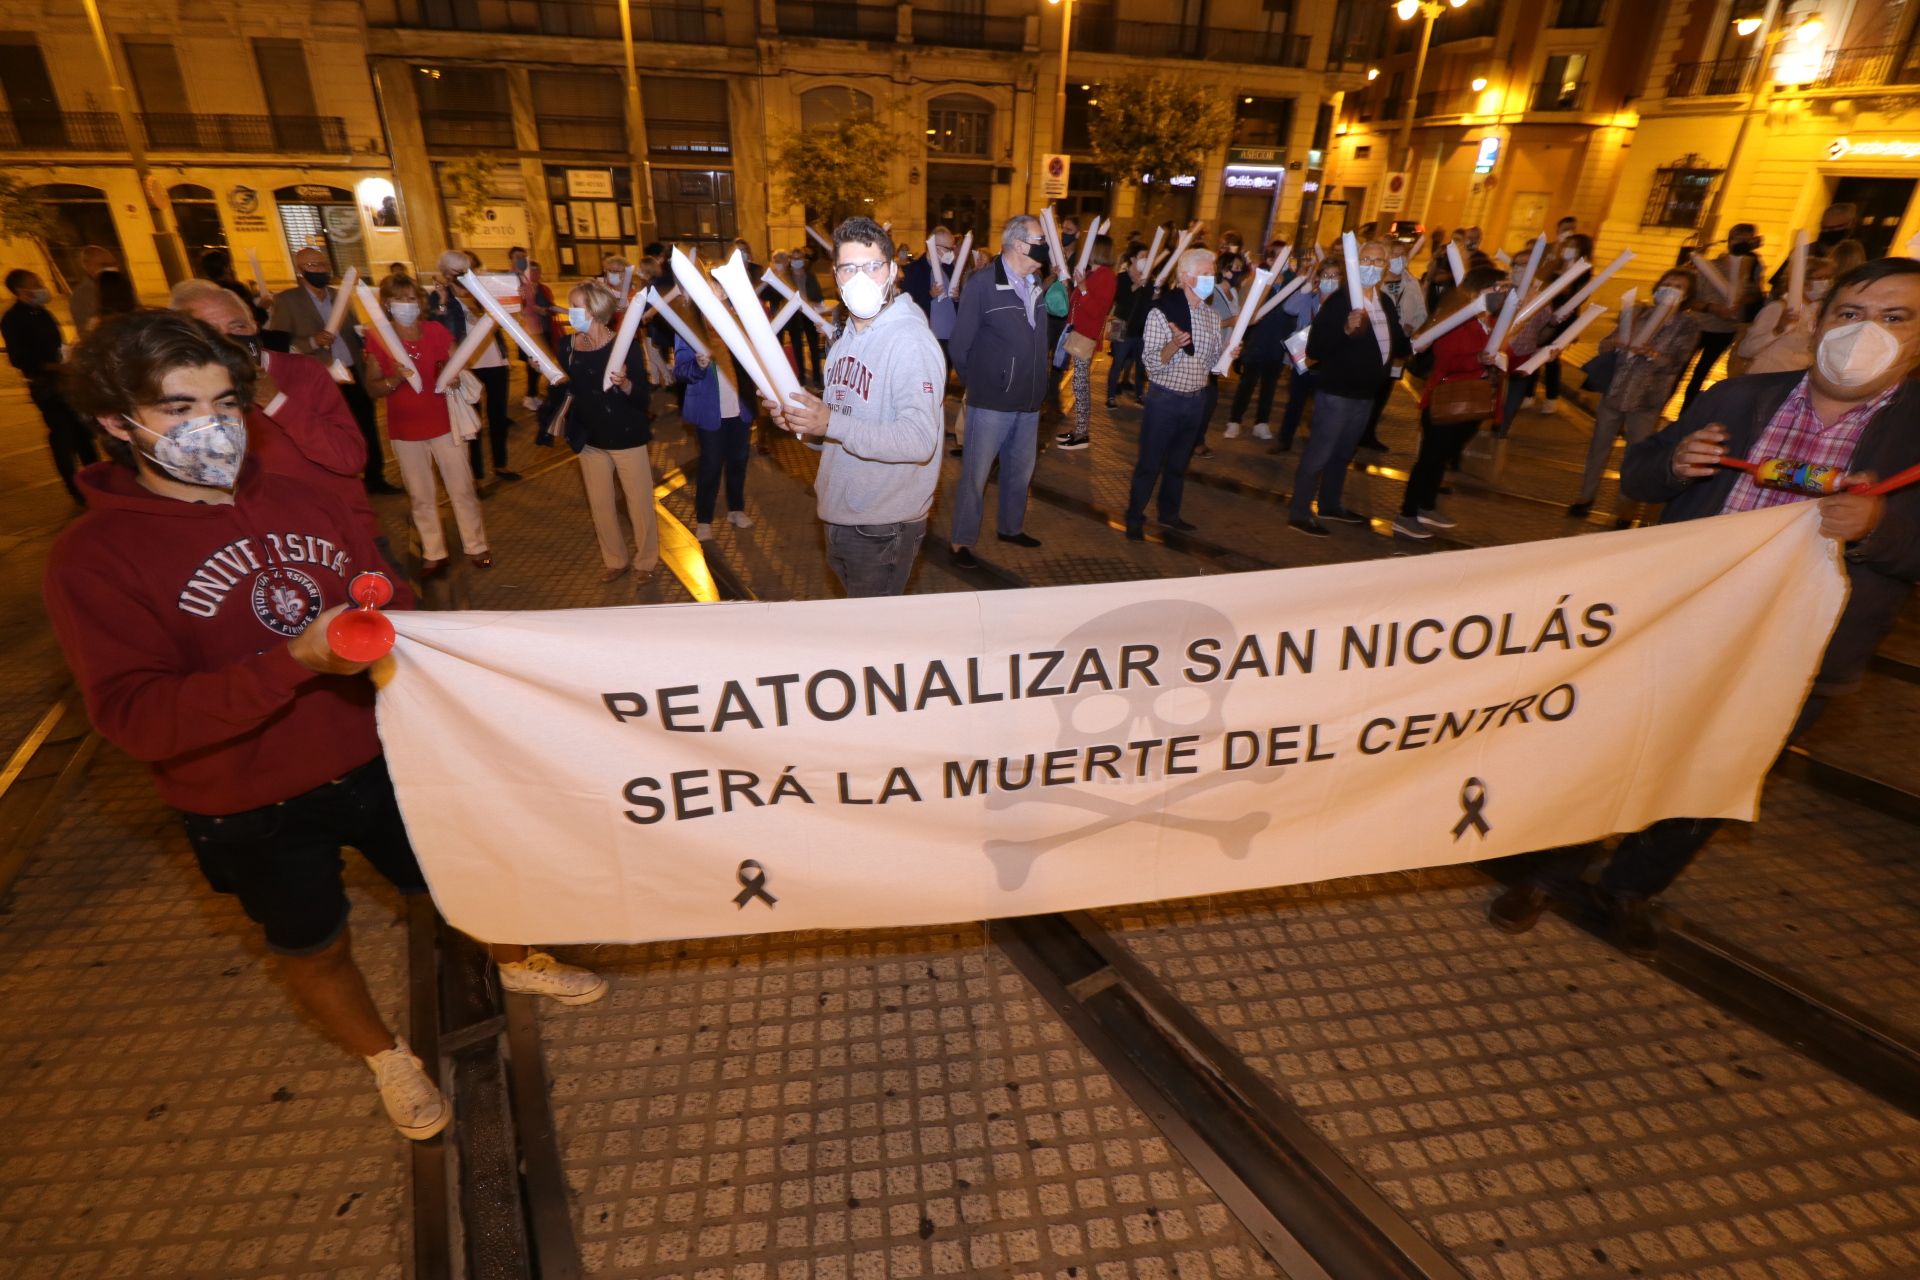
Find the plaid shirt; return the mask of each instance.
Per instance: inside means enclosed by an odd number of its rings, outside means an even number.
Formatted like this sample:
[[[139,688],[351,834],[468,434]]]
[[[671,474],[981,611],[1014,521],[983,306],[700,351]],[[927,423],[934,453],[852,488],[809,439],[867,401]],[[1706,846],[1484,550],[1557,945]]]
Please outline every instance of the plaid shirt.
[[[1205,306],[1192,308],[1189,343],[1165,362],[1160,354],[1173,335],[1164,314],[1157,306],[1150,312],[1145,323],[1142,360],[1152,382],[1171,391],[1191,394],[1206,389],[1211,369],[1221,354],[1224,338],[1218,317]]]
[[[1898,381],[1872,400],[1849,410],[1831,425],[1822,424],[1811,403],[1807,380],[1804,376],[1763,430],[1747,456],[1753,463],[1775,458],[1848,469],[1864,428],[1900,389]],[[1809,496],[1786,490],[1759,487],[1749,474],[1741,473],[1723,505],[1721,513],[1748,511],[1805,500]]]

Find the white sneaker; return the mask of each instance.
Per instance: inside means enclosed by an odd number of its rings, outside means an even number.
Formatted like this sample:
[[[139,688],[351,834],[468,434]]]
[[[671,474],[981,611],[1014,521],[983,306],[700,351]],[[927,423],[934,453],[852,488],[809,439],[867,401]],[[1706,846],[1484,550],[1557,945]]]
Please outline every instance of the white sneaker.
[[[503,988],[509,992],[545,996],[565,1005],[585,1005],[601,999],[610,988],[607,980],[590,970],[566,964],[543,952],[530,951],[524,961],[498,965]]]
[[[1535,405],[1535,398],[1532,396],[1525,396],[1519,407],[1522,411],[1531,408]]]
[[[1426,526],[1439,529],[1452,529],[1457,527],[1457,521],[1436,510],[1422,510],[1418,517],[1420,523]]]
[[[1430,540],[1433,536],[1422,524],[1419,519],[1399,514],[1392,519],[1392,527],[1395,533],[1416,540]]]
[[[1239,437],[1241,430],[1241,425],[1237,422],[1231,422],[1226,427],[1223,433],[1224,439],[1234,439]]]
[[[1560,403],[1557,398],[1547,398],[1540,404],[1538,412],[1544,415],[1558,415]]]
[[[523,397],[523,407],[531,411],[538,411],[542,406],[542,401],[535,397],[531,396]]]
[[[365,1058],[376,1079],[383,1104],[392,1122],[402,1135],[416,1141],[431,1138],[446,1128],[452,1117],[452,1106],[417,1057],[412,1054],[405,1040],[396,1036],[395,1048]]]
[[[750,516],[743,511],[730,511],[728,515],[729,522],[737,529],[751,529],[755,523]]]
[[[1274,439],[1274,435],[1268,423],[1261,422],[1255,425],[1253,429],[1253,434],[1256,439],[1267,441]]]
[[[697,540],[705,542],[712,539],[712,528],[710,523],[706,522],[697,523],[695,531]]]

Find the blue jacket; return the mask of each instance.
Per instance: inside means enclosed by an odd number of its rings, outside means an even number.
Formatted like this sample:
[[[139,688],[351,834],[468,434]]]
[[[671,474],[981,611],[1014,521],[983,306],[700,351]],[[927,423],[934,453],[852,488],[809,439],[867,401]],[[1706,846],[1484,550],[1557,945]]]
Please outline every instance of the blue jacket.
[[[966,402],[973,407],[1012,412],[1037,412],[1045,401],[1049,383],[1050,344],[1046,310],[1041,295],[1045,286],[1037,276],[1032,279],[1036,322],[1031,322],[1001,257],[995,257],[990,271],[971,272],[963,283],[955,327],[949,343],[949,359],[966,388]]]
[[[721,426],[719,379],[713,377],[712,365],[702,369],[693,350],[683,339],[676,336],[674,371],[677,378],[686,385],[680,414],[683,420],[701,430],[718,430]],[[740,402],[739,418],[750,421],[756,416],[754,384],[734,359],[735,388]],[[722,355],[731,360],[731,353],[722,351]]]

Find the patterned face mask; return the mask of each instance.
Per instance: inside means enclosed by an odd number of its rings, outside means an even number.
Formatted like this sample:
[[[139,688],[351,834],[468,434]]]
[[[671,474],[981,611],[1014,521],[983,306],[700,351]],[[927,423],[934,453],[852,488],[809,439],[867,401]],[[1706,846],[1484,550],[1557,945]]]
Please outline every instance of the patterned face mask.
[[[162,434],[127,416],[125,420],[140,433],[153,439],[152,449],[139,449],[140,453],[166,474],[186,484],[233,489],[246,454],[247,430],[244,421],[232,413],[218,412],[178,422]]]

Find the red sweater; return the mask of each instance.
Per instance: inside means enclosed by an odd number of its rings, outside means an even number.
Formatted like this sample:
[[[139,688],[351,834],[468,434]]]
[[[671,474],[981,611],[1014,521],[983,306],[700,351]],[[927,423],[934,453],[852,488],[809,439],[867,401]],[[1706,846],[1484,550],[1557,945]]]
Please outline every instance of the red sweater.
[[[346,602],[345,584],[359,569],[381,565],[369,530],[328,493],[269,472],[250,459],[230,506],[187,502],[150,493],[125,467],[102,461],[78,473],[89,510],[60,535],[50,553],[42,591],[55,634],[80,687],[92,722],[104,738],[151,766],[163,800],[189,812],[221,816],[291,798],[366,763],[379,754],[370,679],[316,675],[293,659],[285,643],[327,608]],[[407,584],[396,581],[394,608],[412,607]]]
[[[416,393],[408,383],[403,383],[386,398],[389,437],[394,440],[424,441],[448,434],[451,429],[445,398],[434,390],[440,372],[450,358],[454,348],[451,332],[438,321],[421,321],[419,339],[411,342],[401,338],[407,354],[422,380],[422,390]],[[374,362],[383,376],[391,376],[395,370],[392,359],[369,329],[370,340],[365,348],[368,358]]]
[[[359,477],[367,465],[366,446],[337,383],[318,359],[296,353],[267,352],[266,370],[282,392],[266,411],[248,410],[249,452],[267,471],[316,484],[333,494],[377,534],[380,528]]]
[[[1118,279],[1109,266],[1095,266],[1090,268],[1081,285],[1073,289],[1068,320],[1076,332],[1095,341],[1095,354],[1099,351],[1103,339],[1105,323],[1113,307]]]
[[[1469,378],[1489,376],[1491,371],[1481,363],[1480,357],[1491,331],[1489,320],[1482,316],[1461,324],[1435,341],[1431,348],[1434,360],[1420,403],[1423,410],[1429,406],[1434,388],[1441,383]],[[1498,391],[1496,387],[1494,417],[1498,420],[1500,408]]]

